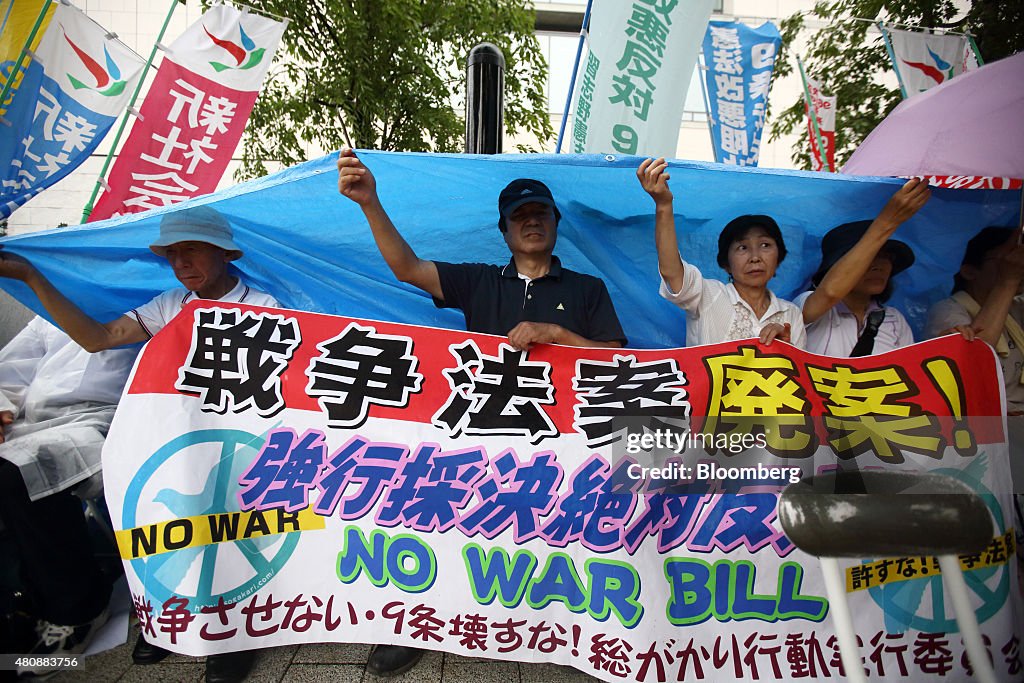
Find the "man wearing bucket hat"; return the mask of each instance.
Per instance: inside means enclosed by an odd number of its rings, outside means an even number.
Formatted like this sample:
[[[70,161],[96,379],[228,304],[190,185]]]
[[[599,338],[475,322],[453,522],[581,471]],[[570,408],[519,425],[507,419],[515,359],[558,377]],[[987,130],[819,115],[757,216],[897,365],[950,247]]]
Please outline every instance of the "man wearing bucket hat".
[[[846,223],[830,230],[821,241],[822,261],[812,280],[815,289],[798,297],[794,303],[802,308],[807,331],[807,350],[818,354],[839,357],[853,357],[885,352],[914,343],[912,332],[903,315],[894,308],[884,305],[892,293],[892,277],[910,267],[916,258],[907,243],[890,238],[896,229],[918,211],[930,197],[927,181],[912,178],[895,193],[875,219]]]
[[[86,351],[95,352],[145,341],[167,325],[187,303],[196,298],[277,308],[278,302],[272,296],[252,289],[230,269],[229,263],[242,257],[243,252],[235,242],[229,223],[217,210],[206,205],[179,210],[165,215],[161,220],[159,237],[150,246],[151,251],[168,261],[182,287],[166,291],[145,304],[107,323],[101,323],[88,316],[62,294],[25,258],[0,250],[0,276],[22,280],[32,289],[57,324]],[[256,651],[249,650],[208,656],[206,664],[206,680],[212,683],[225,683],[244,679],[251,667]],[[138,664],[155,664],[170,654],[167,650],[146,642],[140,634],[133,651],[133,660]]]
[[[88,351],[94,352],[145,341],[161,329],[190,301],[197,298],[272,307],[278,307],[276,299],[264,293],[251,289],[229,267],[229,263],[241,257],[243,252],[234,241],[229,223],[217,210],[207,206],[198,206],[166,214],[161,221],[159,238],[150,245],[151,251],[167,260],[183,287],[166,291],[145,304],[107,323],[101,323],[88,316],[62,294],[28,261],[7,251],[0,251],[0,276],[21,280],[32,289],[53,319],[71,338]]]
[[[627,342],[604,283],[598,278],[564,269],[553,253],[560,214],[549,189],[537,179],[515,179],[500,192],[498,226],[511,253],[510,262],[504,266],[470,263],[449,263],[420,259],[396,229],[377,196],[375,177],[348,147],[338,154],[339,192],[357,203],[366,217],[379,250],[396,278],[431,294],[437,307],[462,309],[468,331],[507,336],[510,345],[522,351],[537,343],[555,343],[569,346],[618,348]],[[378,676],[396,676],[414,667],[425,652],[418,648],[380,644],[371,652],[367,670]]]
[[[561,216],[549,189],[537,179],[517,179],[508,184],[499,195],[499,228],[512,255],[509,263],[503,266],[432,261],[419,258],[397,230],[380,203],[373,175],[349,148],[341,151],[338,162],[340,193],[356,202],[364,212],[382,256],[397,278],[431,294],[437,307],[462,309],[468,331],[507,336],[511,345],[522,350],[536,343],[553,343],[571,346],[622,347],[626,340],[606,288],[600,279],[563,268],[553,252]]]

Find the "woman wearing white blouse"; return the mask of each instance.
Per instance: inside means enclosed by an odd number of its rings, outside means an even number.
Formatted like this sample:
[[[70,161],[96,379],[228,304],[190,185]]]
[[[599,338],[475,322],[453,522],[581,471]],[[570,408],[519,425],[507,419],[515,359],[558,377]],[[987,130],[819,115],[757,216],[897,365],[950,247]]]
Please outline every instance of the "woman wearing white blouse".
[[[786,254],[786,248],[778,225],[770,216],[745,214],[729,222],[719,236],[717,263],[729,274],[729,283],[703,277],[697,268],[685,262],[680,255],[673,211],[673,196],[668,186],[667,161],[647,159],[638,167],[637,176],[642,186],[655,201],[655,236],[661,279],[660,294],[687,312],[687,345],[691,346],[756,337],[767,345],[777,338],[803,349],[806,338],[802,314],[792,303],[777,298],[767,287]]]

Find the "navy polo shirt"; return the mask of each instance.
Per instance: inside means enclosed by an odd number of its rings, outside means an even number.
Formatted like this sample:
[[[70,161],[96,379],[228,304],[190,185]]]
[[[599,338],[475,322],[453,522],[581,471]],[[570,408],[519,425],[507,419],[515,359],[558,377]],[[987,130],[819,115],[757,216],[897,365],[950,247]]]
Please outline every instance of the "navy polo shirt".
[[[467,331],[505,336],[520,322],[554,323],[588,339],[602,342],[619,341],[625,344],[626,340],[605,285],[601,279],[562,268],[558,259],[553,256],[549,273],[529,282],[520,278],[513,259],[504,267],[488,264],[435,262],[444,299],[433,299],[438,308],[458,308],[464,312]]]

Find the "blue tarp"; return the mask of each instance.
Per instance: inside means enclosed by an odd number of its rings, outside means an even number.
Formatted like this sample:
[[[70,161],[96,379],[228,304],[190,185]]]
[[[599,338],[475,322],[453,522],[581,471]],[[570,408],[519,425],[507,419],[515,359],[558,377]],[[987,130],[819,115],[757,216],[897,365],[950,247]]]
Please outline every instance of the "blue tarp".
[[[148,250],[164,213],[199,204],[211,204],[229,218],[246,257],[236,263],[251,284],[276,296],[286,307],[357,317],[460,329],[465,325],[460,312],[436,309],[427,295],[395,280],[378,252],[360,209],[337,192],[336,154],[166,209],[2,240],[5,248],[29,258],[58,288],[93,317],[107,322],[177,283],[168,265]],[[653,237],[653,202],[634,177],[641,158],[592,155],[504,155],[490,156],[363,152],[359,155],[376,176],[382,201],[396,225],[422,259],[505,263],[510,257],[497,227],[497,196],[506,183],[517,177],[534,177],[549,185],[563,215],[555,252],[569,268],[603,277],[633,347],[684,347],[684,314],[657,294],[659,279]],[[771,286],[784,299],[802,292],[820,260],[820,236],[839,223],[874,217],[903,180],[739,167],[673,160],[669,168],[683,256],[710,277],[726,278],[716,264],[717,234],[732,217],[747,213],[772,215],[780,224],[790,253]],[[1016,225],[1020,199],[1018,192],[934,189],[931,201],[896,234],[917,252],[917,264],[897,277],[893,303],[906,313],[919,334],[927,306],[948,294],[967,240],[985,225]],[[20,283],[0,280],[0,285],[23,303],[43,314],[36,298]]]

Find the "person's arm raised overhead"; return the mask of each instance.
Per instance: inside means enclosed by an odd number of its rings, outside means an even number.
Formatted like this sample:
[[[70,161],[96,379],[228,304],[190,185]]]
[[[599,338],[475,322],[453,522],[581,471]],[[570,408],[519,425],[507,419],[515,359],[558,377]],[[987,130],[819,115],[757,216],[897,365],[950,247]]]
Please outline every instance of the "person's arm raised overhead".
[[[651,196],[655,203],[655,241],[658,257],[660,274],[672,292],[679,292],[683,285],[684,265],[680,257],[673,210],[673,195],[668,186],[669,175],[666,171],[668,164],[664,158],[643,160],[637,171],[637,176],[644,190]]]
[[[913,178],[905,183],[890,199],[858,242],[831,267],[818,285],[803,304],[803,315],[805,323],[810,324],[825,315],[829,310],[850,293],[867,272],[876,256],[900,225],[911,218],[927,201],[930,196],[927,180]]]
[[[7,251],[0,251],[0,276],[22,281],[31,288],[56,324],[86,351],[95,352],[144,341],[149,337],[139,323],[125,315],[107,323],[100,323],[87,315],[66,297],[26,259]]]
[[[433,261],[420,259],[398,231],[380,202],[376,187],[376,181],[371,171],[365,166],[352,149],[344,148],[340,151],[337,164],[339,192],[359,205],[369,224],[379,251],[397,279],[421,289],[440,300],[444,298],[437,269]]]

